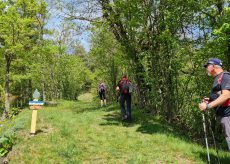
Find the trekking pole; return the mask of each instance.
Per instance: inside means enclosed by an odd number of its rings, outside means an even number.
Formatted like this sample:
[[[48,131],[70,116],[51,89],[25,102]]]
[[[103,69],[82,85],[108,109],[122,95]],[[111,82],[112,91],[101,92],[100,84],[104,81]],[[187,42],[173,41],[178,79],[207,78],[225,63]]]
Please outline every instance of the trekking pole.
[[[215,138],[214,133],[211,126],[212,126],[211,123],[210,118],[208,118],[209,123],[212,136],[215,148],[217,156],[218,164],[220,164],[220,162],[218,150]],[[209,117],[209,113],[208,111],[208,115]]]
[[[202,112],[203,124],[204,132],[205,136],[205,140],[207,152],[207,156],[208,164],[210,164],[210,158],[209,151],[208,142],[206,128],[205,121],[205,117],[203,113]]]

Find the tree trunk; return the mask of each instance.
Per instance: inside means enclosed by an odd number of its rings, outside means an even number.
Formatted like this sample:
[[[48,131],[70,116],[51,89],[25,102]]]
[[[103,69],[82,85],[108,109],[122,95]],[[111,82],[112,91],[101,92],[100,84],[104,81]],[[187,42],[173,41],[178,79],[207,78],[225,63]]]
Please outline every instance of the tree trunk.
[[[166,82],[167,88],[165,95],[166,95],[164,101],[164,102],[166,105],[166,117],[167,121],[171,122],[173,115],[172,116],[173,112],[172,111],[174,106],[173,103],[173,90],[172,77],[170,72],[166,78]]]
[[[46,100],[46,94],[45,83],[46,82],[42,81],[42,96],[44,103]]]
[[[145,104],[144,103],[147,95],[146,94],[146,90],[147,88],[145,84],[145,81],[143,73],[144,73],[144,68],[142,64],[141,64],[137,55],[138,55],[137,51],[135,49],[134,45],[131,44],[132,41],[129,40],[128,34],[124,26],[123,25],[121,20],[119,20],[119,12],[113,10],[113,8],[109,5],[109,1],[107,0],[101,0],[101,3],[103,11],[103,18],[105,18],[109,23],[111,29],[117,41],[121,43],[121,45],[125,47],[125,51],[127,54],[127,58],[133,61],[134,64],[133,69],[134,67],[135,76],[137,77],[135,77],[137,84],[138,88],[137,92],[138,96],[138,107],[139,105],[142,109],[143,108]]]
[[[29,90],[28,88],[29,92],[28,94],[30,95],[28,95],[30,99],[31,97],[32,99],[32,81],[33,80],[29,79],[28,86]]]
[[[112,85],[113,87],[112,88],[112,92],[113,96],[112,94],[113,100],[117,99],[115,98],[115,94],[114,94],[116,89],[117,81],[116,77],[117,79],[117,66],[115,64],[114,57],[112,60],[112,66],[111,69],[112,67],[111,73],[111,77]]]
[[[7,58],[6,59],[5,74],[5,105],[3,114],[2,119],[4,119],[8,117],[9,109],[10,109],[10,105],[9,90],[9,84],[10,68],[11,60]]]
[[[23,103],[23,90],[22,81],[20,84],[20,106],[22,109]]]

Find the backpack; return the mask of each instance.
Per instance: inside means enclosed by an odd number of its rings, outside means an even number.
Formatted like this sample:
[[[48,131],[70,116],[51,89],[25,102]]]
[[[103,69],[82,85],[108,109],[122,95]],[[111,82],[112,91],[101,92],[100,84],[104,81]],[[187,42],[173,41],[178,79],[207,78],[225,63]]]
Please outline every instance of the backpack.
[[[104,83],[100,83],[102,84],[99,84],[98,91],[100,92],[104,92],[105,91],[105,87]]]
[[[129,81],[125,78],[124,78],[120,81],[120,85],[121,93],[126,94],[131,94],[132,92],[132,85],[130,81]]]
[[[224,74],[229,74],[230,76],[230,73],[228,72],[223,72],[218,78],[217,82],[219,89],[220,87],[221,92],[222,92],[221,88],[221,84],[222,80]],[[227,99],[221,106],[223,107],[230,106],[230,99]]]

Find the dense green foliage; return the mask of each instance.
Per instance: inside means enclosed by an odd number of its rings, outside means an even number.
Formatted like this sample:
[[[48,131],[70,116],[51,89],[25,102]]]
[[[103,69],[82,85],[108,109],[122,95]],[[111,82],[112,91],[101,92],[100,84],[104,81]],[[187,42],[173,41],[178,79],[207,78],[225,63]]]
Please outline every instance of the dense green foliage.
[[[205,71],[202,64],[210,57],[217,57],[223,60],[226,69],[229,69],[229,62],[230,52],[228,31],[229,17],[229,2],[225,1],[176,1],[172,0],[156,1],[139,1],[141,0],[129,1],[119,0],[115,1],[101,0],[99,2],[103,10],[103,22],[99,28],[105,28],[107,23],[107,29],[114,34],[114,39],[120,44],[122,48],[116,48],[123,51],[123,58],[118,62],[120,66],[123,60],[128,60],[126,72],[137,86],[136,94],[138,98],[136,103],[147,112],[158,115],[172,123],[179,124],[183,126],[191,136],[198,138],[203,135],[197,129],[201,128],[201,115],[197,106],[202,97],[208,96],[211,85],[212,78],[206,78]],[[109,51],[112,47],[104,47],[104,40],[98,40],[100,46],[93,46],[92,51],[104,49],[101,53]],[[121,67],[118,72],[122,71]]]
[[[52,39],[54,34],[51,30],[46,28],[46,26],[48,19],[48,13],[46,1],[41,0],[37,1],[33,0],[28,1],[24,0],[18,0],[16,1],[4,1],[0,2],[0,22],[1,26],[0,33],[0,56],[1,54],[0,64],[2,65],[0,78],[1,114],[3,113],[3,118],[8,117],[10,112],[10,105],[16,107],[24,107],[32,97],[32,93],[36,88],[40,91],[42,96],[41,99],[47,101],[60,98],[69,99],[76,99],[79,94],[89,89],[91,84],[91,74],[85,63],[82,59],[81,55],[86,55],[83,51],[79,51],[80,47],[77,50],[67,54],[67,49],[69,48],[64,41],[67,37],[58,37],[61,39]],[[68,31],[68,28],[63,30]]]

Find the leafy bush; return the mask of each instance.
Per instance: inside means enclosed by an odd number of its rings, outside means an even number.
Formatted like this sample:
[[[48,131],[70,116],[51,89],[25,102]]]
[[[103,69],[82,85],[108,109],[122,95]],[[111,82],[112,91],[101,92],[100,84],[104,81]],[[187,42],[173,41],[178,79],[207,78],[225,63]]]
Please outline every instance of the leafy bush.
[[[4,137],[0,137],[0,156],[2,157],[6,155],[11,149],[13,145],[13,137],[8,137],[2,136]]]
[[[19,114],[22,110],[23,109],[17,108],[11,108],[10,112],[9,113],[9,118],[11,118]]]

